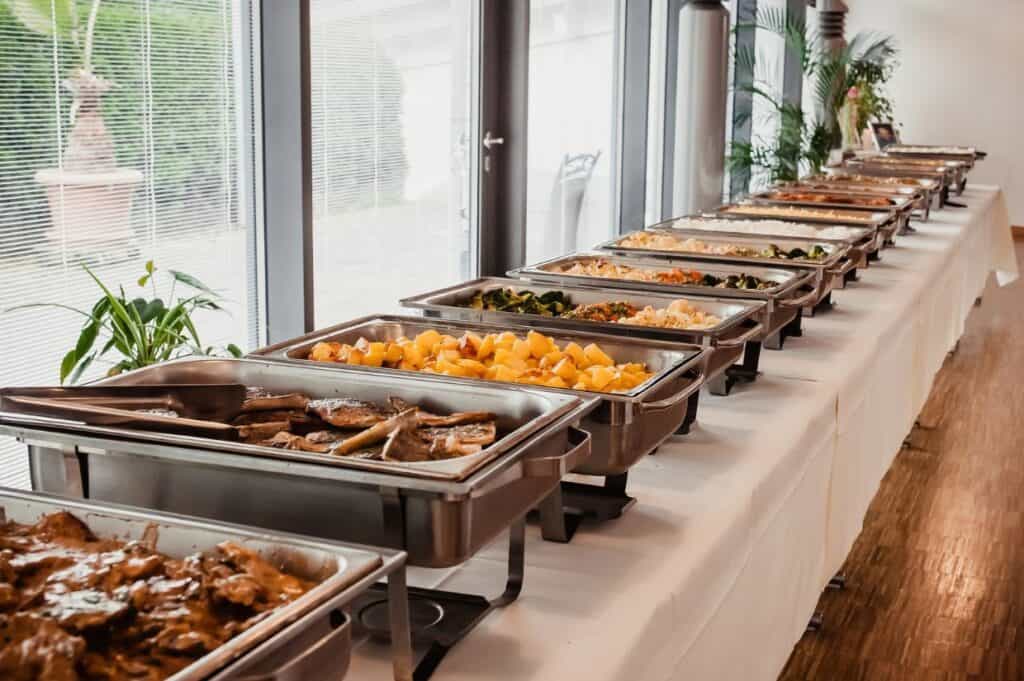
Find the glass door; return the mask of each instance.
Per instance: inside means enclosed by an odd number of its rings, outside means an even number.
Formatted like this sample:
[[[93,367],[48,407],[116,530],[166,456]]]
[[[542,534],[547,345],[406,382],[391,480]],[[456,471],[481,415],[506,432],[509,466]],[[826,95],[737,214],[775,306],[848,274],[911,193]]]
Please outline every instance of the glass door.
[[[315,324],[318,328],[369,313],[397,311],[401,297],[464,280],[476,270],[475,243],[476,141],[478,137],[474,102],[477,79],[478,6],[476,0],[392,0],[370,3],[360,0],[313,0],[310,7],[313,170],[313,227]]]

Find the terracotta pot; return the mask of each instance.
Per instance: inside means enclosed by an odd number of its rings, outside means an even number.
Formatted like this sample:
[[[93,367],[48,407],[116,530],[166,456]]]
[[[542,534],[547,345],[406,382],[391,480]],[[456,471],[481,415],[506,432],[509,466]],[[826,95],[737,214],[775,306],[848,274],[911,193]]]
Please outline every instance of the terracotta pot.
[[[134,235],[131,223],[131,212],[133,193],[144,177],[138,170],[120,168],[104,172],[69,172],[54,168],[37,171],[35,180],[46,187],[51,215],[51,225],[46,234],[48,241],[72,248],[132,241]]]

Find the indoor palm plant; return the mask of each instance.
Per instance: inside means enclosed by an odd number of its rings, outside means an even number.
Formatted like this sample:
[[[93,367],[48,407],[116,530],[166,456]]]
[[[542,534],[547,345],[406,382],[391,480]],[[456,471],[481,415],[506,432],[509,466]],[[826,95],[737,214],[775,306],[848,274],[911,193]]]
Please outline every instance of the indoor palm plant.
[[[157,269],[152,261],[147,261],[144,273],[137,282],[138,288],[153,295],[129,297],[121,285],[113,292],[88,267],[84,268],[101,291],[101,295],[89,311],[58,303],[34,303],[16,307],[11,310],[39,307],[53,307],[73,311],[86,319],[74,346],[64,355],[59,368],[60,382],[75,383],[94,362],[104,360],[114,350],[120,357],[111,362],[106,374],[111,375],[188,355],[211,355],[226,354],[237,357],[243,353],[236,345],[229,344],[223,348],[203,345],[192,316],[198,310],[222,311],[219,295],[193,276],[176,270],[168,270],[169,292],[166,299],[160,295],[156,282]],[[179,284],[187,291],[184,296],[176,295]]]
[[[808,29],[804,20],[782,9],[770,8],[759,11],[754,22],[737,24],[737,31],[761,29],[781,37],[788,51],[799,59],[804,78],[812,87],[801,103],[787,102],[772,84],[767,67],[768,59],[758,56],[756,49],[740,48],[735,55],[736,75],[735,89],[767,105],[769,121],[762,121],[774,130],[768,137],[754,136],[748,141],[733,141],[727,159],[730,171],[752,173],[765,182],[796,180],[803,171],[818,172],[828,160],[831,150],[840,146],[839,113],[847,99],[851,87],[868,72],[890,74],[896,52],[891,37],[870,33],[857,34],[840,52],[831,52],[817,33]],[[736,125],[748,124],[752,115],[749,111],[738,111],[735,118]],[[804,103],[813,104],[814,111],[808,110]]]

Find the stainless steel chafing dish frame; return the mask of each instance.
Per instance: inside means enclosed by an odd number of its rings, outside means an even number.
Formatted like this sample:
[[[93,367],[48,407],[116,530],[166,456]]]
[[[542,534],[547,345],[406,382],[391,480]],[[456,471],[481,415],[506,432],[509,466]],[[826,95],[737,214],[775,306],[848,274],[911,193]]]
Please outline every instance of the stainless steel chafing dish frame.
[[[788,205],[802,207],[816,207],[840,210],[845,209],[863,212],[892,211],[899,217],[896,229],[886,232],[886,244],[892,244],[894,235],[904,232],[908,226],[914,207],[914,200],[910,198],[883,197],[893,202],[893,205],[879,208],[870,206],[836,203],[805,201],[794,201],[774,198],[770,195],[775,192],[796,191],[812,194],[835,195],[856,197],[865,196],[857,193],[826,190],[802,189],[798,190],[779,187],[774,187],[753,194],[747,197],[759,203],[763,202],[774,205]]]
[[[788,335],[799,335],[803,308],[815,304],[827,294],[825,277],[819,272],[808,269],[759,266],[746,266],[724,263],[711,263],[685,258],[643,258],[616,255],[601,251],[584,251],[544,261],[508,272],[508,276],[533,281],[551,282],[563,285],[580,285],[598,287],[611,286],[655,293],[669,293],[687,296],[707,296],[761,300],[767,302],[764,347],[779,351]],[[544,268],[559,265],[567,265],[583,259],[602,259],[612,263],[657,269],[673,269],[682,266],[718,275],[724,275],[744,273],[762,278],[790,275],[790,281],[769,290],[733,289],[574,275],[550,271]]]
[[[279,607],[251,627],[172,676],[175,681],[218,681],[263,679],[267,681],[319,677],[329,668],[334,679],[342,679],[348,669],[352,646],[352,620],[343,610],[380,580],[387,579],[387,601],[390,612],[393,667],[395,681],[412,681],[412,664],[404,552],[314,539],[309,537],[90,500],[0,488],[0,520],[33,523],[44,514],[67,510],[86,523],[97,536],[125,540],[155,537],[156,550],[175,558],[211,548],[224,541],[233,541],[253,549],[288,572],[317,582],[317,586],[291,603]]]
[[[432,329],[457,335],[469,331],[486,334],[506,331],[523,334],[532,329],[561,341],[596,342],[618,361],[641,361],[657,372],[653,378],[629,393],[596,392],[538,386],[534,389],[597,399],[598,407],[585,415],[580,425],[591,437],[591,456],[571,469],[576,474],[605,477],[605,488],[594,495],[594,486],[565,483],[546,499],[541,508],[541,520],[546,536],[568,540],[576,526],[562,514],[564,495],[575,499],[567,506],[585,509],[603,519],[618,517],[634,500],[625,493],[628,469],[678,431],[684,432],[696,417],[697,399],[705,377],[711,348],[636,337],[628,337],[533,324],[496,324],[393,315],[375,315],[346,322],[258,350],[252,354],[277,362],[302,365],[315,364],[313,360],[305,359],[310,348],[319,341],[354,342],[359,338],[380,339],[403,335],[411,338],[423,330]],[[483,379],[452,377],[387,368],[372,368],[335,363],[316,363],[337,372],[379,372],[412,376],[428,387],[443,379],[474,385],[494,383]],[[606,509],[596,511],[587,504],[596,497]],[[375,328],[390,329],[393,333],[374,333]]]
[[[912,209],[916,211],[916,215],[923,221],[929,221],[932,193],[932,189],[922,186],[916,188],[904,185],[890,185],[835,181],[828,175],[804,178],[798,181],[779,183],[776,187],[797,190],[817,190],[826,189],[832,192],[842,192],[849,195],[866,196],[884,196],[909,200],[913,205]]]
[[[875,230],[877,246],[874,251],[865,248],[873,260],[878,257],[879,251],[893,240],[894,235],[899,231],[903,223],[901,215],[895,209],[869,209],[861,210],[855,207],[843,206],[839,210],[882,216],[868,222],[856,221],[838,216],[816,215],[795,215],[789,216],[774,214],[768,210],[763,214],[730,212],[730,208],[745,206],[782,206],[793,205],[786,202],[777,202],[747,198],[732,204],[724,204],[713,209],[714,216],[729,217],[737,217],[749,220],[778,220],[808,224],[816,224],[837,226],[862,227]],[[811,210],[815,207],[825,210],[836,210],[822,206],[807,207],[795,206],[798,210]]]
[[[877,156],[860,159],[853,159],[848,163],[855,164],[860,163],[871,166],[885,168],[892,167],[896,168],[919,169],[925,171],[933,170],[944,172],[947,178],[948,185],[958,194],[962,192],[962,188],[966,184],[967,170],[966,164],[960,161],[946,161],[935,159],[916,159],[894,156]]]
[[[493,384],[470,389],[444,376],[428,385],[397,372],[374,375],[351,372],[345,383],[389,388],[406,399],[434,401],[446,386],[449,394],[464,393],[463,402],[469,407],[485,393],[493,400],[514,399],[524,404],[548,404],[559,416],[512,449],[485,464],[463,480],[432,479],[407,476],[400,471],[366,470],[217,449],[219,441],[170,435],[156,439],[128,438],[121,429],[81,424],[45,417],[0,411],[0,430],[27,443],[33,489],[76,495],[300,533],[407,551],[409,564],[426,567],[446,567],[463,562],[557,488],[561,476],[589,457],[590,436],[574,427],[586,413],[596,407],[598,401],[573,395],[554,395],[522,386]],[[113,385],[119,379],[138,380],[141,373],[172,379],[192,371],[254,385],[257,378],[269,387],[292,385],[314,393],[316,385],[338,386],[338,372],[319,363],[299,365],[256,358],[233,359],[205,358],[170,362],[133,371],[105,382]],[[238,493],[222,499],[217,492],[230,489]]]
[[[866,254],[849,240],[822,240],[799,237],[775,237],[746,234],[733,234],[695,229],[676,228],[671,226],[674,220],[670,220],[647,227],[644,231],[663,233],[682,239],[694,238],[704,242],[767,248],[772,245],[808,250],[816,244],[830,251],[828,257],[817,261],[805,259],[787,259],[637,248],[618,245],[629,235],[623,235],[597,245],[595,248],[622,255],[658,258],[684,258],[714,262],[739,263],[749,263],[755,266],[773,266],[777,264],[782,267],[820,268],[833,278],[833,288],[845,288],[847,281],[856,278],[856,268],[866,265]]]
[[[679,329],[583,320],[467,307],[455,304],[479,292],[508,288],[523,290],[528,289],[539,295],[552,291],[566,292],[575,303],[586,304],[613,301],[627,302],[642,308],[648,305],[662,309],[680,298],[676,295],[653,293],[621,288],[562,285],[496,277],[483,277],[401,300],[403,306],[419,310],[424,317],[474,322],[504,323],[518,325],[537,321],[553,327],[680,342],[714,348],[709,360],[705,385],[711,394],[726,395],[737,380],[752,380],[756,379],[760,344],[766,334],[764,324],[766,303],[732,298],[691,297],[686,298],[697,307],[720,318],[721,322],[713,327],[702,329]],[[743,356],[743,365],[733,366]]]

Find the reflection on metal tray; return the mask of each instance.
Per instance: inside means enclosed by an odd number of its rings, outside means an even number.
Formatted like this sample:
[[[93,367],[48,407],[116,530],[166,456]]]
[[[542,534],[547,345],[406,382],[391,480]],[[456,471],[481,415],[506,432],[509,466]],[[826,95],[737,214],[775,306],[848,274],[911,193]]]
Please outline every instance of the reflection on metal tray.
[[[405,613],[404,553],[346,545],[145,510],[0,488],[0,511],[4,520],[32,524],[44,515],[66,510],[87,524],[98,537],[122,540],[153,540],[155,550],[177,559],[199,552],[213,552],[218,544],[228,540],[246,546],[288,573],[318,583],[314,588],[294,601],[276,609],[248,629],[174,675],[174,681],[251,679],[255,673],[268,674],[264,678],[280,678],[277,674],[289,673],[288,678],[330,678],[338,681],[346,675],[351,648],[351,627],[343,609],[382,577],[395,576],[390,601],[397,607],[392,633],[395,679],[410,680],[409,623]]]
[[[765,334],[764,320],[766,303],[736,299],[696,297],[686,298],[695,308],[719,318],[720,322],[709,328],[697,329],[666,328],[538,315],[468,307],[464,303],[476,294],[502,289],[529,290],[538,295],[557,291],[566,294],[573,304],[586,305],[613,301],[626,303],[642,308],[646,306],[661,309],[680,299],[678,295],[650,293],[610,286],[591,287],[550,284],[495,277],[485,277],[402,300],[402,305],[421,310],[424,317],[474,322],[503,323],[519,325],[538,322],[554,327],[673,341],[713,347],[714,351],[709,361],[707,383],[712,394],[726,394],[733,383],[728,377],[720,378],[744,353],[744,344],[763,341]],[[753,381],[757,368],[755,362],[751,373],[744,376]]]
[[[189,376],[231,379],[276,390],[327,394],[347,390],[365,396],[390,394],[432,406],[494,410],[519,424],[539,419],[543,424],[526,438],[461,481],[414,477],[393,469],[369,470],[325,465],[314,459],[267,455],[249,450],[223,451],[219,441],[169,436],[157,438],[31,416],[0,413],[0,432],[17,437],[28,445],[33,489],[157,509],[407,551],[411,565],[445,567],[463,562],[556,489],[563,473],[579,465],[589,454],[589,438],[571,429],[597,401],[512,386],[470,385],[440,378],[434,381],[410,380],[392,373],[339,372],[307,363],[303,366],[258,360],[200,359],[173,362],[146,368],[112,379],[127,382],[185,382]]]
[[[807,178],[798,182],[780,183],[778,188],[800,191],[810,190],[815,191],[838,192],[853,196],[884,196],[901,202],[905,201],[910,203],[910,210],[919,210],[921,219],[928,221],[931,202],[931,190],[921,186],[891,185],[835,181],[833,176],[818,176],[818,178]]]

